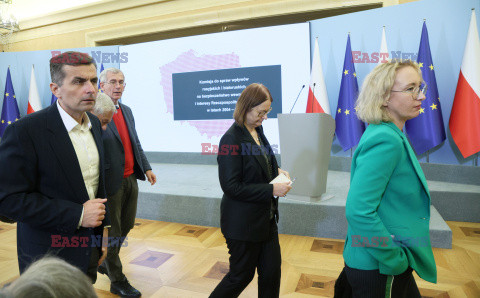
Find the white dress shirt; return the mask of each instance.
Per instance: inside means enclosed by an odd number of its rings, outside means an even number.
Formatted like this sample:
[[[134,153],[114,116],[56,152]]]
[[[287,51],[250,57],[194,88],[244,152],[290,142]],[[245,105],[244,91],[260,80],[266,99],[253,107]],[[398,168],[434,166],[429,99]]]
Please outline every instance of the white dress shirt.
[[[92,134],[90,131],[91,127],[91,123],[88,116],[85,112],[82,117],[82,124],[80,124],[65,111],[60,105],[57,99],[57,105],[60,115],[71,140],[76,153],[89,199],[94,199],[98,189],[100,168],[99,170],[100,162],[98,150]],[[83,210],[79,223],[79,227],[83,219]]]

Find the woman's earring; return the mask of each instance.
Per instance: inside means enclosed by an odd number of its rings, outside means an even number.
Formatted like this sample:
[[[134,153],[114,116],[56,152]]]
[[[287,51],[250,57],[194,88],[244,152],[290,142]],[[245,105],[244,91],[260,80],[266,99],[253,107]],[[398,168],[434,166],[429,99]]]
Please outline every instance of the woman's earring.
[[[389,99],[387,99],[387,100],[383,102],[382,106],[385,107],[387,107],[389,103]]]

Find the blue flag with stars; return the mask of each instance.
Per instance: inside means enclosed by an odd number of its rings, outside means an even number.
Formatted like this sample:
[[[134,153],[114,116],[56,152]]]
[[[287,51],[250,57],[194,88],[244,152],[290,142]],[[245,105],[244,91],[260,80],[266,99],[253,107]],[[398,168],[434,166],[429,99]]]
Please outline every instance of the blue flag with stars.
[[[103,91],[100,86],[100,80],[98,80],[98,92],[103,92]],[[100,72],[99,71],[100,75],[103,71],[104,69],[103,63],[101,63]]]
[[[429,43],[428,33],[425,21],[422,30],[421,38],[417,61],[422,72],[422,76],[424,81],[427,85],[426,99],[422,102],[419,116],[410,120],[406,121],[406,131],[412,145],[417,155],[420,155],[429,150],[442,143],[446,138],[443,119],[434,69]]]
[[[20,115],[18,106],[14,91],[12,82],[9,68],[8,67],[4,96],[2,112],[0,120],[0,137],[3,137],[4,132],[7,126],[12,123],[20,119]]]
[[[55,103],[57,99],[57,97],[52,93],[51,101],[51,105]]]
[[[335,132],[340,143],[344,151],[345,151],[357,145],[365,129],[365,124],[361,121],[360,121],[356,115],[355,106],[355,102],[358,96],[359,91],[350,43],[350,36],[349,34],[347,41],[342,77],[335,119],[336,125],[336,130]]]

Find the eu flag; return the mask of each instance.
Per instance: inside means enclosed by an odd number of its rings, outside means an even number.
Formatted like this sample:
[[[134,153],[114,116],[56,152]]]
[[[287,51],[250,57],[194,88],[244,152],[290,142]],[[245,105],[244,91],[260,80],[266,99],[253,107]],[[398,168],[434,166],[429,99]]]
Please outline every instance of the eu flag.
[[[103,92],[103,91],[100,86],[100,80],[98,80],[98,90],[99,92]],[[103,63],[101,63],[100,71],[100,75],[103,71],[104,69]]]
[[[57,97],[52,93],[51,101],[51,105],[55,103],[57,99]]]
[[[350,41],[350,36],[349,34],[347,41],[342,77],[335,119],[336,125],[336,130],[335,132],[340,143],[344,151],[345,151],[357,145],[365,129],[365,124],[357,118],[355,107],[355,102],[358,96],[358,86],[351,48]]]
[[[8,125],[20,119],[20,115],[11,78],[10,71],[8,67],[4,96],[2,112],[0,120],[0,137],[2,137],[5,130]]]
[[[442,143],[446,138],[441,108],[432,58],[430,50],[428,34],[426,23],[424,22],[422,31],[420,44],[417,61],[421,69],[423,78],[428,88],[425,100],[422,102],[419,116],[410,120],[406,121],[406,131],[412,145],[417,155],[420,155],[429,150]]]

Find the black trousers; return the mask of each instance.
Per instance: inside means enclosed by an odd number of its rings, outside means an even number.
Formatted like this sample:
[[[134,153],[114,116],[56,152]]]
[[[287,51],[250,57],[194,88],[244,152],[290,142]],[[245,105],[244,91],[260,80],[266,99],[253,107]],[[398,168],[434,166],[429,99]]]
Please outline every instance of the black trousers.
[[[108,197],[109,214],[111,223],[111,227],[109,230],[109,239],[111,239],[109,245],[106,260],[100,265],[105,269],[106,269],[111,282],[117,282],[127,280],[123,272],[123,267],[119,255],[120,250],[129,232],[134,226],[136,214],[138,197],[138,186],[135,174],[134,174],[122,179],[122,183],[120,189],[112,196]]]
[[[92,250],[89,263],[86,274],[91,280],[93,285],[94,283],[95,285],[97,278],[97,274],[98,262],[101,256],[101,248],[95,247],[93,247]]]
[[[380,274],[379,270],[362,270],[351,268],[345,265],[345,273],[352,290],[352,298],[391,298],[421,298],[419,291],[412,273],[412,268],[408,267],[404,273],[397,275],[386,275]]]
[[[223,298],[238,297],[245,288],[246,288],[253,278],[256,270],[258,274],[258,297],[264,298],[279,297],[280,282],[281,274],[281,255],[278,237],[278,230],[273,219],[272,221],[272,232],[269,240],[262,242],[255,242],[241,241],[227,238],[226,241],[230,256],[230,270],[210,295],[211,298]]]

